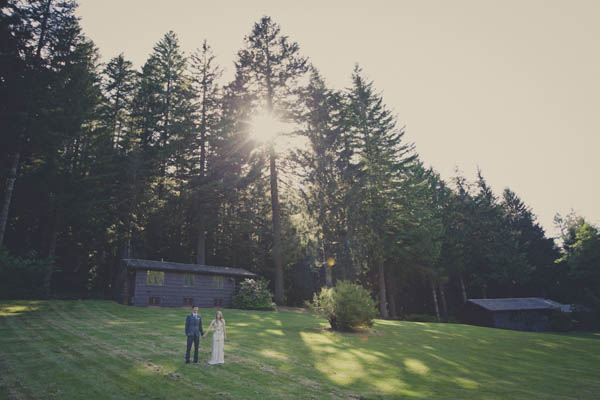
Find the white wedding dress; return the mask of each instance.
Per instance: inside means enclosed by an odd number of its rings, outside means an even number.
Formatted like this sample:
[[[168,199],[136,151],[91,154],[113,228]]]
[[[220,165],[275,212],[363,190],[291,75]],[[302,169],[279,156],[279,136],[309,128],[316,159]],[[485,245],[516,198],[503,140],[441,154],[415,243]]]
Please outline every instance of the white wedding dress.
[[[208,327],[214,327],[212,353],[211,358],[209,362],[210,365],[220,364],[224,364],[224,328],[225,324],[224,321],[218,322],[214,319]]]

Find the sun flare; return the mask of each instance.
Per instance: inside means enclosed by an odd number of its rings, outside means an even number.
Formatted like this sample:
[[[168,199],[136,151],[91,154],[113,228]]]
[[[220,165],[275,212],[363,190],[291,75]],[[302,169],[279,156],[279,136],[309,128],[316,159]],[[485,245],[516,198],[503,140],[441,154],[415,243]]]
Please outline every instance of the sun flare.
[[[288,129],[288,124],[277,118],[272,113],[266,112],[260,112],[253,117],[251,121],[251,135],[255,140],[266,143],[274,141],[277,137],[279,135]]]

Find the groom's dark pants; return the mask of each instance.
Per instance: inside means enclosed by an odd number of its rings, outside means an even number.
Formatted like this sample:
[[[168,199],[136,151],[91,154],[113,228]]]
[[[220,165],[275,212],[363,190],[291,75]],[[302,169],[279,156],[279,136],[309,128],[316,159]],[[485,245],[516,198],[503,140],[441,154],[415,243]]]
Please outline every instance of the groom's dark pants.
[[[187,336],[187,344],[186,355],[185,357],[186,363],[190,363],[190,352],[192,344],[193,341],[194,345],[194,363],[198,363],[198,356],[199,336],[197,335],[189,335],[191,336]]]

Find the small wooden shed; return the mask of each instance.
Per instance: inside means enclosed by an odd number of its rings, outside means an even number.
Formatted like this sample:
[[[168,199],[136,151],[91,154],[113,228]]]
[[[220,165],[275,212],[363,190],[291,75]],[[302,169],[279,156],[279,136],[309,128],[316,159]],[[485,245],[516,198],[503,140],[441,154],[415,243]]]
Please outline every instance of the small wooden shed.
[[[549,329],[548,315],[551,309],[563,309],[569,307],[553,301],[541,298],[500,298],[498,299],[468,299],[465,309],[465,316],[466,322],[476,325],[507,329],[530,331],[544,331]]]
[[[171,262],[136,259],[122,259],[121,266],[118,299],[121,303],[139,306],[154,306],[177,307],[196,305],[200,307],[230,307],[232,297],[235,291],[237,281],[246,278],[254,278],[256,275],[244,269],[227,267],[177,263]]]

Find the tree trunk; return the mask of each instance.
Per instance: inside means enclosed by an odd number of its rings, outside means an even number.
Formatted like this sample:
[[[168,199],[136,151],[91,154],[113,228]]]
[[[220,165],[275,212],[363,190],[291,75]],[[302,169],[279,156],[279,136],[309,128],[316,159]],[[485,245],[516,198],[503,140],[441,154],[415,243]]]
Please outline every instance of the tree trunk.
[[[270,174],[271,194],[273,229],[273,258],[275,269],[275,301],[277,305],[283,305],[284,299],[283,274],[283,268],[281,255],[280,206],[278,196],[278,181],[276,163],[276,155],[273,147],[270,148]]]
[[[0,249],[4,243],[4,239],[12,197],[17,176],[17,172],[20,158],[20,152],[18,149],[13,158],[13,160],[6,183],[5,195],[0,216]],[[21,137],[19,136],[18,145],[19,146]]]
[[[380,302],[379,302],[381,318],[388,319],[389,317],[387,306],[387,302],[386,285],[384,269],[384,264],[383,260],[378,262],[378,271],[379,293],[379,298]]]
[[[436,317],[436,321],[439,322],[440,322],[440,315],[438,303],[436,288],[435,282],[432,278],[431,280],[431,284],[432,292],[434,303]]]
[[[331,253],[329,250],[331,247],[326,244],[324,244],[322,248],[322,260],[323,258],[322,264],[325,269],[325,276],[326,286],[328,287],[332,287],[333,285],[333,265],[330,265],[329,260],[330,255],[331,257]]]
[[[206,136],[207,130],[207,91],[205,83],[206,81],[206,70],[204,70],[203,82],[202,103],[200,134],[200,171],[201,185],[205,184],[204,179],[206,168],[206,144],[207,140]],[[204,218],[200,217],[198,229],[198,236],[196,254],[196,263],[200,265],[205,265],[206,261],[206,226]],[[201,195],[199,192],[199,198]]]
[[[198,229],[198,237],[196,251],[196,264],[202,265],[206,264],[206,233],[204,218],[201,217],[199,222]]]
[[[326,259],[324,263],[325,270],[326,274],[325,272],[326,286],[328,287],[332,287],[333,285],[333,273],[332,269],[333,267],[328,264]]]
[[[345,228],[343,239],[343,253],[341,257],[340,257],[342,261],[343,265],[343,279],[345,280],[352,279],[353,271],[354,270],[348,236],[347,228]],[[344,220],[344,226],[346,223]]]
[[[484,284],[481,286],[482,298],[487,299],[487,286]]]
[[[388,292],[389,303],[390,313],[390,317],[394,319],[398,317],[397,310],[395,295],[395,289],[393,284],[393,280],[388,277],[387,282],[388,288],[387,286]]]
[[[50,295],[51,291],[51,286],[52,276],[54,272],[54,262],[52,259],[55,257],[57,241],[60,223],[60,216],[59,211],[57,208],[55,211],[54,220],[52,224],[52,228],[50,232],[48,245],[47,256],[51,261],[47,267],[44,275],[43,284],[46,295]]]
[[[133,231],[133,216],[135,213],[137,205],[137,197],[138,193],[137,184],[139,160],[139,149],[134,149],[131,155],[131,184],[132,192],[129,198],[129,208],[127,218],[127,240],[126,247],[127,245],[126,256],[127,258],[131,258],[133,255],[132,245]]]
[[[444,287],[444,284],[440,284],[439,286],[442,303],[442,307],[444,315],[444,322],[448,323],[448,313],[446,299]]]
[[[462,275],[459,275],[459,281],[460,281],[462,297],[463,303],[466,303],[468,298],[467,299],[467,294],[464,282]]]

